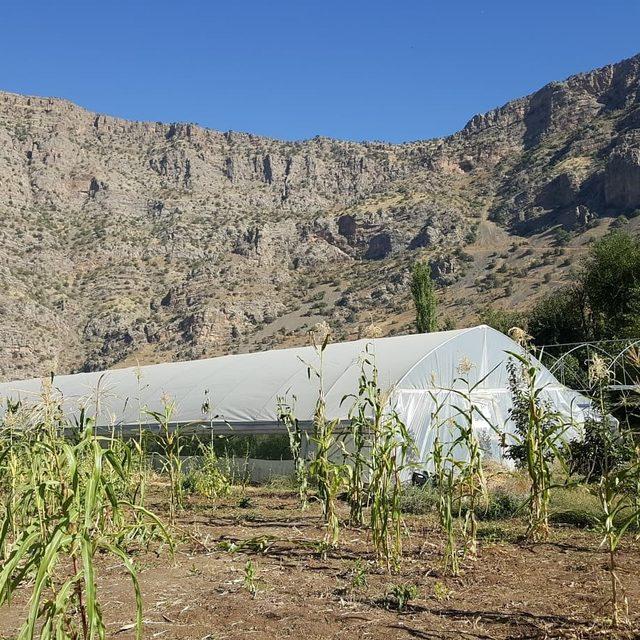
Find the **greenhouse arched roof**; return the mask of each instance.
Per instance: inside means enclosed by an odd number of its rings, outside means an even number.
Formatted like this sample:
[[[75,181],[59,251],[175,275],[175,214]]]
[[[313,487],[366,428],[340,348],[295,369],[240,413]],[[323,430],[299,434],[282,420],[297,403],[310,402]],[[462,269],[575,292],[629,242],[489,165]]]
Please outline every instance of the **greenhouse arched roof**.
[[[98,413],[98,426],[121,425],[124,429],[154,422],[146,411],[161,411],[164,402],[171,401],[176,405],[171,422],[183,425],[215,423],[223,430],[230,427],[241,432],[271,431],[277,424],[278,398],[295,399],[295,414],[303,422],[311,421],[318,394],[318,379],[307,369],[320,367],[319,356],[314,346],[303,347],[217,357],[206,359],[60,376],[55,378],[53,386],[62,395],[64,410],[71,415],[76,414],[83,405],[91,416]],[[465,329],[328,344],[323,356],[323,378],[328,418],[346,418],[351,404],[345,397],[357,393],[362,357],[368,354],[375,359],[381,388],[408,391],[424,391],[451,387],[459,376],[461,364],[471,384],[482,381],[479,387],[489,394],[492,390],[504,392],[508,388],[507,352],[523,353],[521,348],[507,336],[485,325]],[[0,384],[0,397],[29,403],[38,401],[43,386],[40,378]],[[566,389],[543,367],[540,382],[550,387]]]

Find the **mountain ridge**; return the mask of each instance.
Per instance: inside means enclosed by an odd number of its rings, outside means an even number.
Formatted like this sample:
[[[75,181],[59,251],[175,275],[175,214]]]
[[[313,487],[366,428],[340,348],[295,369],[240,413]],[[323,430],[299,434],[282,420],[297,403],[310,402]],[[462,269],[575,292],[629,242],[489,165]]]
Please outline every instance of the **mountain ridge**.
[[[398,142],[379,139],[348,140],[337,137],[318,134],[307,138],[286,139],[264,134],[256,134],[249,131],[239,130],[224,130],[189,120],[163,121],[147,119],[128,118],[85,107],[71,99],[65,97],[28,94],[5,90],[0,90],[0,96],[12,97],[21,100],[34,100],[50,103],[62,104],[82,111],[88,114],[129,124],[158,125],[163,127],[180,126],[190,126],[222,135],[235,134],[256,138],[262,138],[276,142],[297,144],[318,140],[323,140],[333,142],[352,142],[356,144],[376,144],[396,146],[404,146],[422,142],[447,140],[474,128],[474,123],[479,120],[491,119],[508,107],[524,102],[541,93],[570,81],[575,83],[587,81],[593,77],[599,77],[609,71],[613,75],[616,69],[626,65],[633,65],[640,66],[640,52],[614,63],[609,63],[593,69],[574,73],[559,81],[552,81],[538,89],[508,101],[486,111],[473,114],[458,131],[450,134],[437,136],[429,138],[419,138]]]
[[[411,330],[411,305],[408,294],[408,270],[415,259],[427,259],[441,288],[442,313],[457,323],[469,323],[486,304],[526,308],[545,290],[570,280],[572,269],[592,238],[600,236],[614,222],[637,232],[640,203],[640,55],[556,82],[469,120],[462,130],[447,137],[400,143],[342,141],[318,136],[302,141],[284,141],[246,133],[222,132],[192,124],[135,121],[94,113],[66,100],[0,92],[0,217],[0,280],[4,293],[0,306],[0,378],[102,368],[121,364],[195,357],[301,343],[313,322],[329,321],[338,340],[377,331],[388,334]]]

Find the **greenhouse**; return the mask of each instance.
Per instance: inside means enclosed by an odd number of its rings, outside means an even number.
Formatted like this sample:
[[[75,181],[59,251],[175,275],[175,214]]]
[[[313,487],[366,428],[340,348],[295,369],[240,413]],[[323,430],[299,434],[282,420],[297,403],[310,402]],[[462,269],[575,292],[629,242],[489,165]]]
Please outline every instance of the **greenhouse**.
[[[389,392],[389,407],[397,412],[413,436],[422,461],[426,460],[436,434],[446,430],[447,415],[452,415],[470,398],[474,408],[474,426],[485,453],[492,458],[503,458],[504,439],[497,435],[496,429],[509,433],[513,428],[509,419],[511,403],[508,363],[513,354],[524,354],[522,348],[507,336],[487,326],[482,325],[466,329],[335,343],[330,343],[323,352],[321,367],[319,351],[311,346],[218,357],[207,359],[61,376],[54,378],[54,390],[61,395],[64,411],[70,416],[77,415],[82,407],[90,415],[97,415],[97,427],[125,432],[154,426],[148,411],[160,411],[167,402],[175,404],[171,422],[186,429],[243,434],[277,433],[284,428],[278,421],[278,401],[282,399],[294,404],[296,417],[308,428],[312,423],[319,387],[318,371],[322,368],[327,417],[347,421],[358,386],[364,356],[376,363],[379,387]],[[578,430],[590,406],[589,400],[558,382],[545,367],[539,363],[537,383],[542,389],[541,398],[571,421]],[[29,404],[37,402],[42,392],[42,380],[33,379],[0,384],[0,398]]]

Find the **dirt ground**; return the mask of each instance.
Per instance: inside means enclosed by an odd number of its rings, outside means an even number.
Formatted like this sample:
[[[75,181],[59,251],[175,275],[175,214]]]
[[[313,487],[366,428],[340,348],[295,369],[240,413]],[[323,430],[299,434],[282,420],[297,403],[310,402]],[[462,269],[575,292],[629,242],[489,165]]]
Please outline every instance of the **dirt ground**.
[[[249,487],[244,498],[236,493],[215,504],[203,499],[192,500],[179,519],[178,547],[173,560],[166,551],[144,553],[136,558],[144,599],[144,638],[222,640],[293,638],[418,638],[640,638],[640,547],[629,537],[620,554],[621,578],[627,590],[630,612],[628,623],[615,634],[608,625],[606,555],[599,547],[598,534],[569,527],[556,527],[548,544],[527,544],[519,540],[524,528],[518,520],[481,523],[479,559],[462,562],[463,572],[457,579],[443,575],[441,568],[441,537],[432,516],[407,517],[409,533],[405,541],[405,557],[399,574],[391,575],[376,567],[366,531],[342,528],[340,548],[323,559],[315,543],[324,536],[317,504],[301,514],[293,492]],[[103,562],[99,587],[110,638],[133,639],[134,610],[131,584],[118,561]],[[10,608],[0,609],[0,638],[14,638],[23,616],[26,594],[19,594]],[[397,611],[387,594],[394,585],[415,585],[419,593],[403,612]],[[257,592],[254,598],[243,583],[246,560],[251,559],[256,571]],[[354,563],[359,557],[366,568],[366,586],[353,587]],[[163,511],[162,499],[156,498],[152,507]]]

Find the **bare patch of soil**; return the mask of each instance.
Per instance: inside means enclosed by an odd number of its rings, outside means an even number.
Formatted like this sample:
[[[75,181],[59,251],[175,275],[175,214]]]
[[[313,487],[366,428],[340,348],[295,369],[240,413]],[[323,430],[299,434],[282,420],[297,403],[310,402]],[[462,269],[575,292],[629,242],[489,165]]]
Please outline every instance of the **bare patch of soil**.
[[[441,574],[442,541],[438,528],[430,516],[410,516],[401,572],[393,576],[376,567],[366,531],[343,527],[340,547],[323,558],[320,547],[323,531],[317,505],[301,514],[293,493],[252,487],[242,502],[237,494],[215,504],[195,498],[181,515],[176,536],[181,541],[173,561],[167,554],[149,552],[137,557],[144,600],[144,634],[146,638],[230,640],[292,638],[316,639],[325,638],[469,638],[640,638],[640,549],[630,537],[620,555],[621,577],[626,587],[631,611],[627,625],[614,633],[608,625],[606,557],[596,533],[570,528],[555,528],[549,543],[532,545],[521,542],[522,522],[506,521],[482,524],[479,559],[463,562],[463,574],[455,579]],[[99,586],[110,637],[126,640],[133,638],[134,607],[130,581],[117,563],[105,564]],[[10,608],[0,610],[0,637],[14,638],[24,615],[26,593],[21,593]],[[400,613],[387,594],[393,585],[416,585],[419,595]],[[246,560],[251,559],[256,571],[257,594],[253,598],[243,583]],[[366,586],[353,587],[354,562],[360,557],[366,569]],[[154,507],[162,512],[164,500],[157,496]]]

